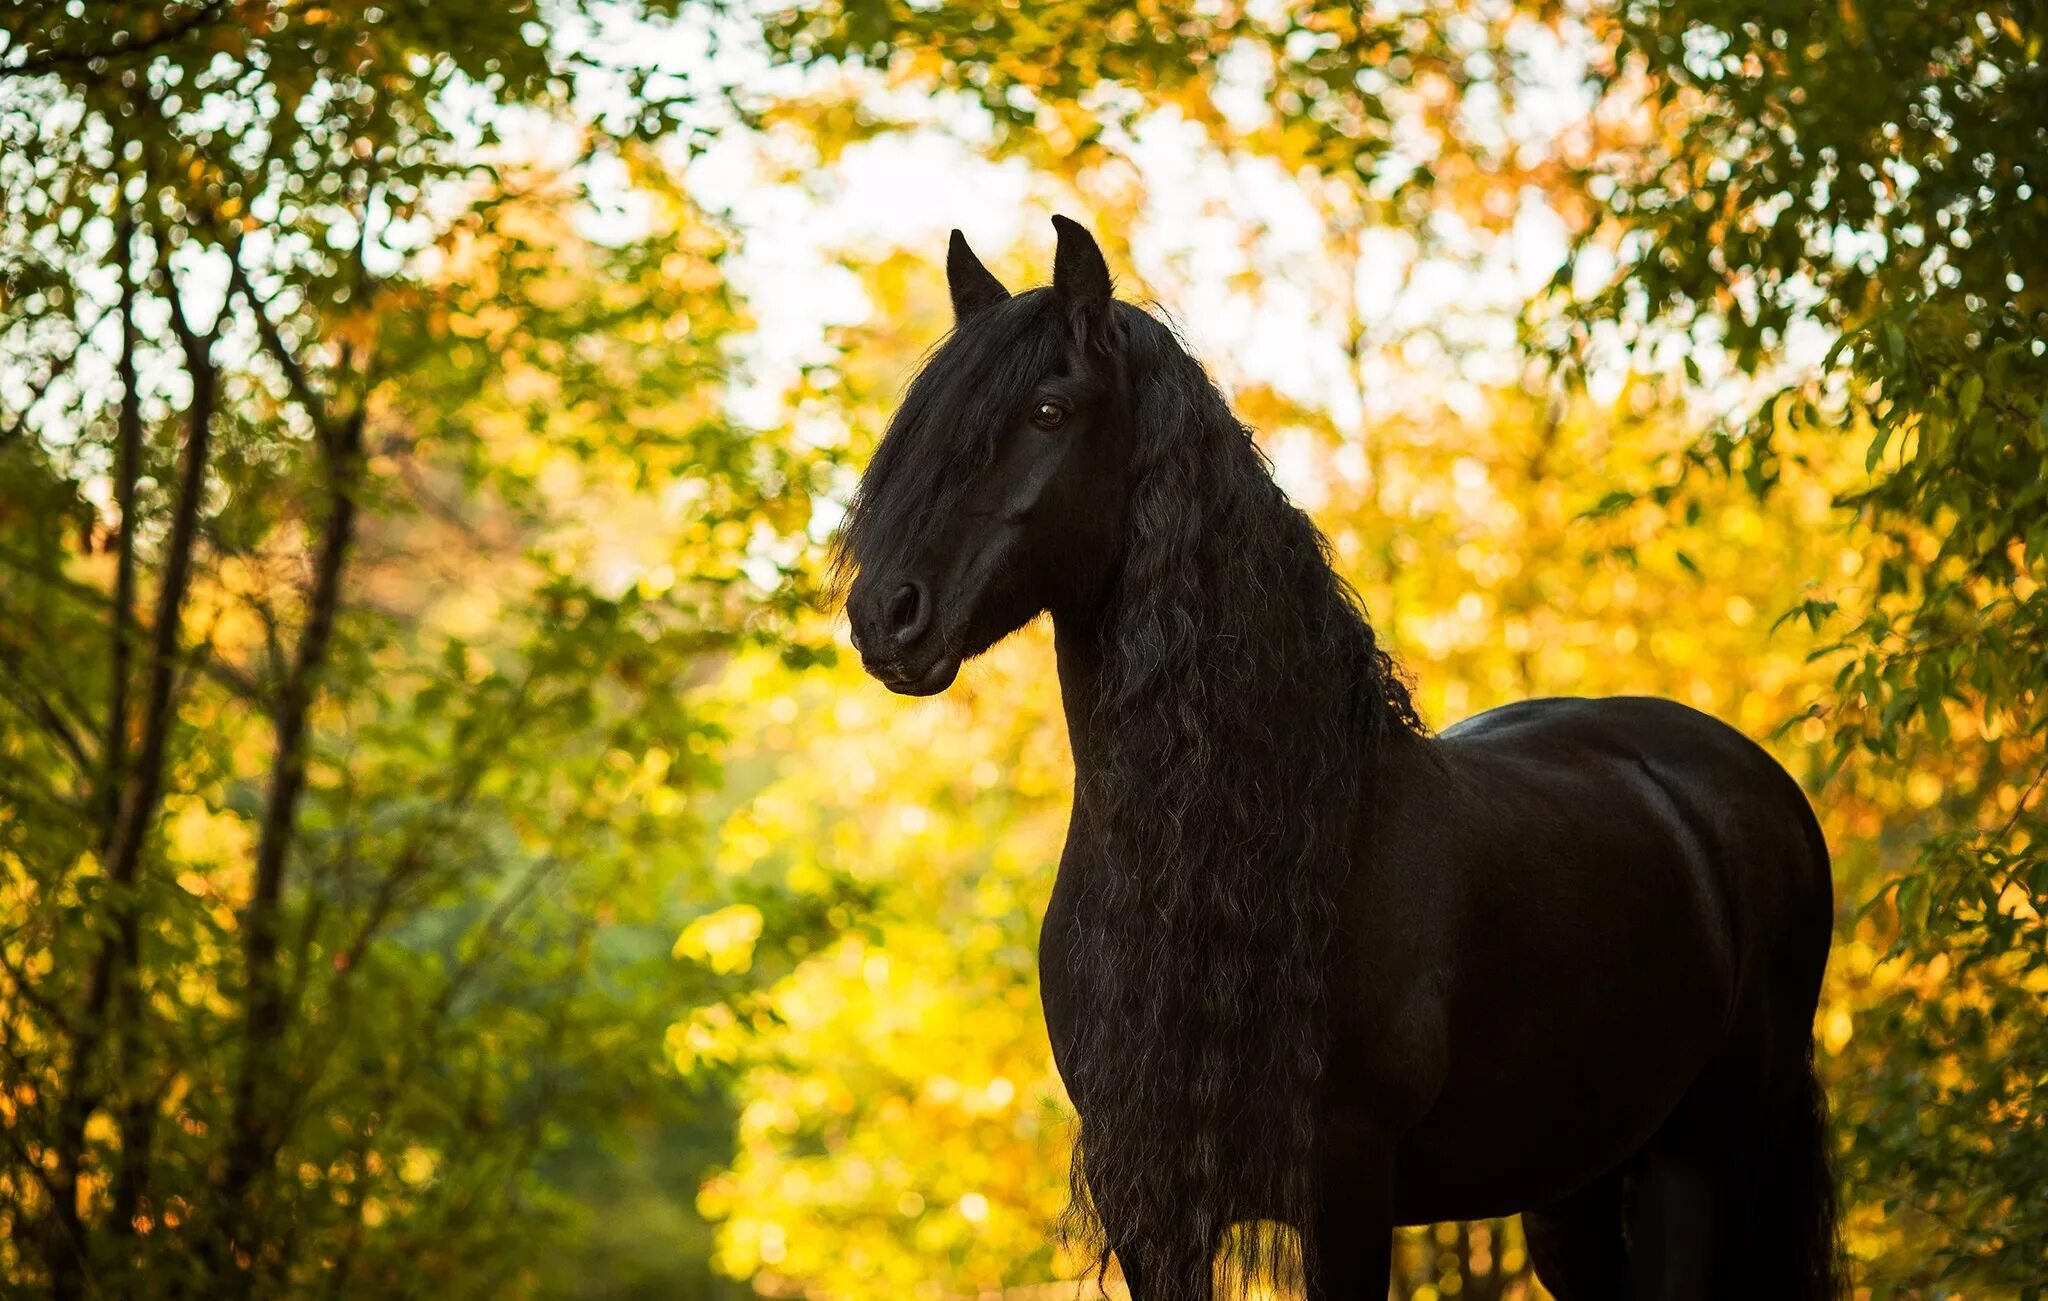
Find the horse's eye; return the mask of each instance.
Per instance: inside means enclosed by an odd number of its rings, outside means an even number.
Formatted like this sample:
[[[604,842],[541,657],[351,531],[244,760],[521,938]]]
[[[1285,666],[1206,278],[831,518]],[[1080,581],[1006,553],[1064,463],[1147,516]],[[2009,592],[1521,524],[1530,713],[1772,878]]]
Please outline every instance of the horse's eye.
[[[1055,427],[1063,422],[1067,414],[1064,408],[1050,401],[1039,403],[1033,414],[1033,421],[1041,427],[1050,428]]]

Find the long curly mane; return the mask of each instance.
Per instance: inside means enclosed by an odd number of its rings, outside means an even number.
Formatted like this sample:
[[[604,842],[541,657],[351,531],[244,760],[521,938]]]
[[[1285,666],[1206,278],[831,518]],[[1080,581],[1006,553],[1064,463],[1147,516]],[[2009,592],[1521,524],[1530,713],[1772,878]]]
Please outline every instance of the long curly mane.
[[[1269,465],[1214,384],[1167,327],[1137,307],[1117,304],[1138,435],[1135,487],[1126,518],[1124,563],[1098,633],[1105,658],[1085,755],[1077,752],[1077,816],[1084,813],[1098,850],[1073,944],[1077,986],[1089,991],[1074,1091],[1084,1113],[1064,1234],[1094,1250],[1100,1274],[1116,1246],[1168,1295],[1201,1295],[1210,1282],[1212,1245],[1229,1238],[1243,1280],[1296,1278],[1315,1256],[1317,1088],[1325,1054],[1324,978],[1361,790],[1379,746],[1396,729],[1422,729],[1407,689],[1367,623],[1357,596],[1331,566],[1328,541],[1272,480]],[[1144,1227],[1137,1243],[1108,1242],[1103,1219]]]

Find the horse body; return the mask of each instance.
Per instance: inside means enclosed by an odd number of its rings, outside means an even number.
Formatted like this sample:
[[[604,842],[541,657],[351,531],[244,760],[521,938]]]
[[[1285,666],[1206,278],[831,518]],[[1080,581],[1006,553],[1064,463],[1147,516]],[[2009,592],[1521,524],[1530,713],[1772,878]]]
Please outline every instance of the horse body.
[[[1416,799],[1386,831],[1368,834],[1358,852],[1339,934],[1353,936],[1344,995],[1394,977],[1374,948],[1387,945],[1407,962],[1409,1014],[1424,1023],[1402,1035],[1442,1046],[1441,1074],[1423,1113],[1401,1117],[1395,1213],[1404,1223],[1477,1218],[1549,1204],[1621,1164],[1653,1136],[1711,1064],[1760,1075],[1801,1068],[1820,968],[1811,961],[1807,985],[1780,990],[1771,967],[1777,952],[1824,953],[1831,922],[1831,885],[1803,795],[1778,765],[1746,739],[1703,715],[1663,700],[1536,700],[1484,714],[1415,747]],[[1338,1070],[1369,1072],[1382,1032],[1334,1002]],[[1404,919],[1435,918],[1440,929],[1400,950]],[[1786,1045],[1771,1045],[1766,1027],[1790,1022],[1795,1033]]]
[[[1054,288],[1010,298],[956,238],[949,265],[960,328],[920,377],[862,485],[843,543],[856,643],[874,674],[906,695],[944,690],[963,661],[1049,609],[1077,781],[1069,832],[1040,935],[1041,991],[1052,1049],[1081,1121],[1074,1219],[1122,1269],[1137,1301],[1209,1296],[1215,1251],[1228,1242],[1255,1273],[1284,1277],[1292,1240],[1313,1301],[1385,1297],[1392,1225],[1523,1213],[1537,1273],[1560,1301],[1695,1301],[1731,1295],[1816,1301],[1835,1290],[1833,1200],[1810,1031],[1833,920],[1827,852],[1803,792],[1761,748],[1720,722],[1668,700],[1555,698],[1505,706],[1429,736],[1313,526],[1275,488],[1248,436],[1196,365],[1151,317],[1112,300],[1106,268],[1086,232],[1063,223]]]
[[[1741,1179],[1769,1160],[1758,1144],[1814,1139],[1805,1091],[1809,1029],[1832,925],[1832,884],[1825,847],[1803,792],[1767,752],[1718,720],[1668,700],[1625,697],[1520,701],[1465,720],[1436,737],[1405,736],[1359,777],[1369,818],[1357,830],[1332,960],[1320,1182],[1328,1200],[1324,1250],[1350,1242],[1366,1250],[1336,1254],[1321,1294],[1374,1296],[1387,1268],[1384,1240],[1359,1226],[1480,1219],[1526,1212],[1538,1266],[1559,1298],[1806,1295],[1736,1278],[1715,1272],[1713,1195],[1693,1186]],[[1068,953],[1092,928],[1086,884],[1100,839],[1085,800],[1078,798],[1040,936],[1041,992],[1056,1062],[1067,1079],[1093,1001]],[[1653,1268],[1683,1274],[1630,1291],[1623,1243],[1631,1208],[1623,1184],[1658,1192],[1675,1160],[1698,1177],[1680,1180],[1681,1227]],[[1062,687],[1079,774],[1076,791],[1087,788],[1089,673],[1068,666],[1091,657],[1062,641]],[[1580,1289],[1569,1284],[1571,1258],[1546,1233],[1593,1259]],[[1266,1208],[1248,1200],[1236,1216],[1261,1219]]]

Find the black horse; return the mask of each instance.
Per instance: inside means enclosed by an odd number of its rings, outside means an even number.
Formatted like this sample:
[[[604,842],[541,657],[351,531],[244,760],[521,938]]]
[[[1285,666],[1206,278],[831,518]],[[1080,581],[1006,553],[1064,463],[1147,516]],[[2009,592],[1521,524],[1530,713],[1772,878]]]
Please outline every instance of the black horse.
[[[1229,1247],[1255,1276],[1304,1276],[1311,1298],[1384,1298],[1393,1225],[1523,1213],[1537,1274],[1559,1298],[1822,1298],[1837,1290],[1834,1203],[1810,1030],[1832,931],[1828,851],[1802,790],[1759,746],[1681,704],[1644,698],[1538,700],[1502,707],[1430,736],[1315,527],[1278,489],[1247,430],[1166,325],[1115,297],[1102,253],[1081,226],[1058,217],[1054,284],[1012,297],[954,234],[947,266],[957,326],[914,382],[863,479],[839,545],[854,640],[870,673],[904,695],[944,691],[964,661],[1050,611],[1076,776],[1070,831],[1041,933],[1041,986],[1053,1052],[1081,1120],[1068,1228],[1089,1233],[1102,1270],[1114,1253],[1137,1299],[1210,1297],[1218,1249]]]

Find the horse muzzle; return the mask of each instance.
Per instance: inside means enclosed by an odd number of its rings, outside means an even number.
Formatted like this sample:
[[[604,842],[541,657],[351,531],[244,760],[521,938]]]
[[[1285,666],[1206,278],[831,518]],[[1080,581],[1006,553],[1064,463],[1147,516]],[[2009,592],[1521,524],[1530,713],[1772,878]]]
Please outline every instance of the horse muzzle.
[[[858,586],[849,602],[852,639],[866,671],[893,692],[911,696],[929,696],[944,691],[956,678],[961,661],[934,632],[934,603],[926,586],[915,579]]]

